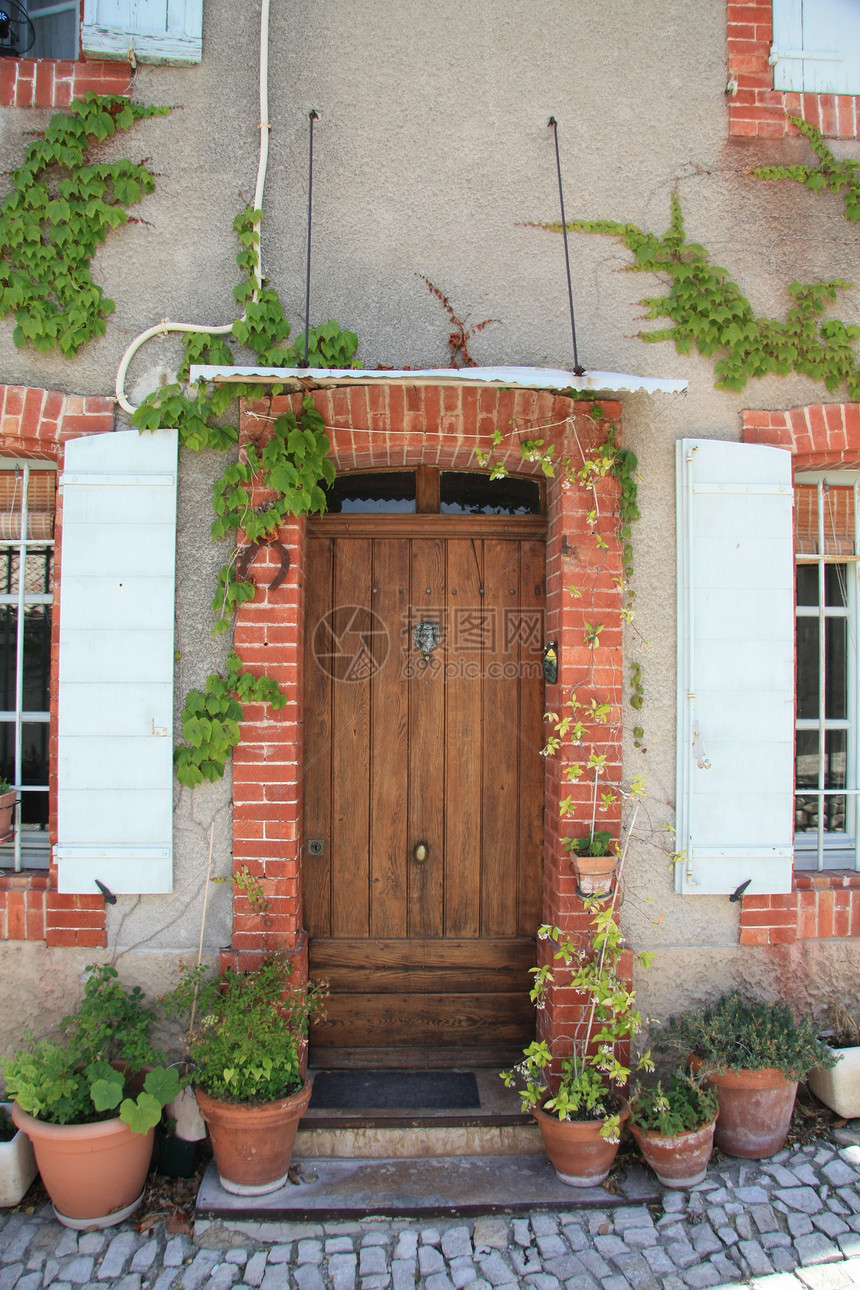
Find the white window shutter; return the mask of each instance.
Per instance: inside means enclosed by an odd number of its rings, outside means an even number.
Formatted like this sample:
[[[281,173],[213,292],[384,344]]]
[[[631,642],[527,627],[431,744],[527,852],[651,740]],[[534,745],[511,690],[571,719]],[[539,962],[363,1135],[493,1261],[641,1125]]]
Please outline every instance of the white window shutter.
[[[83,53],[92,58],[127,61],[132,50],[136,62],[171,64],[200,63],[202,54],[202,0],[84,0],[84,14],[81,32],[81,46]]]
[[[770,58],[774,66],[774,88],[783,90],[856,95],[860,93],[860,4],[855,0],[773,0],[773,44]]]
[[[794,811],[794,576],[791,459],[789,452],[767,446],[707,440],[683,440],[677,445],[678,641],[677,848],[684,856],[675,866],[677,890],[689,894],[732,893],[749,879],[749,895],[791,891]]]
[[[59,891],[97,894],[96,878],[116,894],[172,891],[173,745],[173,696],[177,445],[176,430],[159,430],[153,433],[117,432],[69,441],[60,486],[63,502],[60,590],[60,637],[58,727],[58,843],[55,849]]]

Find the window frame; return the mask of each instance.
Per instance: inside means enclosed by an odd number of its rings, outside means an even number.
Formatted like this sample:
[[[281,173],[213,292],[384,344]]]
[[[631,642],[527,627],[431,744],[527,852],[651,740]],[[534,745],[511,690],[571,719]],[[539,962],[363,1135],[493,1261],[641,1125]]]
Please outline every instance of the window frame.
[[[825,796],[846,798],[846,827],[843,835],[824,829],[824,814],[819,804],[817,828],[814,833],[795,832],[795,868],[798,872],[837,869],[860,871],[860,828],[858,824],[858,797],[860,793],[860,713],[858,709],[858,672],[860,668],[858,630],[860,616],[860,471],[832,469],[795,472],[794,485],[817,487],[817,552],[798,552],[795,540],[795,563],[818,568],[819,600],[816,606],[795,606],[795,625],[799,618],[817,619],[819,626],[819,689],[818,718],[799,718],[795,710],[795,732],[819,731],[818,788],[799,787],[797,781],[797,758],[795,754],[794,802],[801,797],[818,797],[821,804]],[[847,718],[828,718],[825,703],[827,684],[825,661],[825,635],[827,619],[847,618]],[[828,555],[825,542],[825,485],[853,490],[853,511],[854,555],[843,553]],[[840,729],[847,729],[845,787],[840,789],[825,789],[823,783],[826,772],[824,752],[827,732]],[[846,604],[844,613],[835,605],[829,614],[824,591],[827,565],[845,566],[853,575],[846,578]],[[795,654],[797,659],[797,626],[795,632]]]
[[[16,794],[14,818],[15,828],[12,840],[0,846],[0,863],[11,853],[15,873],[25,869],[47,869],[50,864],[50,826],[36,835],[25,837],[21,824],[22,793],[44,793],[50,796],[50,784],[23,784],[22,732],[24,724],[51,724],[50,691],[50,674],[48,681],[48,709],[24,710],[23,702],[25,606],[36,604],[49,606],[52,614],[55,610],[55,589],[50,593],[28,593],[26,589],[26,564],[28,547],[56,550],[56,538],[28,538],[27,531],[29,483],[31,471],[56,474],[56,463],[51,461],[0,457],[0,470],[4,473],[20,470],[22,481],[20,511],[20,538],[0,539],[0,546],[17,550],[19,562],[18,588],[16,593],[0,593],[0,605],[17,608],[15,663],[15,708],[1,711],[0,716],[4,724],[14,724],[14,748],[15,766],[13,788]],[[53,509],[56,517],[56,488]],[[47,774],[50,780],[50,757]]]

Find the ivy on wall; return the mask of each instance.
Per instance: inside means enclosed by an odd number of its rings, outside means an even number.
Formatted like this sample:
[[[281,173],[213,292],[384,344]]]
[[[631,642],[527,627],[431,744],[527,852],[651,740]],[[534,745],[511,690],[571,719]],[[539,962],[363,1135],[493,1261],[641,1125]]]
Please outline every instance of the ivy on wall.
[[[55,348],[72,358],[89,339],[103,334],[114,304],[91,278],[91,258],[110,230],[128,222],[127,208],[155,189],[155,180],[145,165],[123,160],[108,164],[91,161],[92,148],[142,119],[169,113],[169,108],[133,104],[122,97],[89,94],[71,104],[70,114],[54,114],[44,134],[30,144],[23,164],[11,174],[12,190],[0,207],[0,316],[14,315],[14,343],[20,347],[31,345],[44,354]]]
[[[570,220],[567,229],[618,237],[634,257],[630,270],[667,275],[668,293],[640,300],[649,319],[669,318],[672,324],[637,336],[650,344],[671,339],[681,355],[689,352],[694,345],[703,356],[715,357],[716,388],[740,391],[750,378],[793,372],[822,382],[831,392],[844,383],[852,399],[860,399],[860,369],[853,344],[860,336],[860,326],[822,317],[826,309],[850,283],[840,278],[813,284],[791,283],[785,288],[792,302],[783,321],[759,316],[726,269],[713,263],[706,247],[686,239],[680,199],[672,195],[669,228],[661,235],[644,231],[634,224],[607,220]],[[855,161],[837,161],[814,127],[796,121],[820,160],[818,166],[765,167],[753,173],[762,179],[795,179],[814,191],[843,192],[847,219],[860,220],[860,168]],[[561,233],[560,222],[540,226]]]

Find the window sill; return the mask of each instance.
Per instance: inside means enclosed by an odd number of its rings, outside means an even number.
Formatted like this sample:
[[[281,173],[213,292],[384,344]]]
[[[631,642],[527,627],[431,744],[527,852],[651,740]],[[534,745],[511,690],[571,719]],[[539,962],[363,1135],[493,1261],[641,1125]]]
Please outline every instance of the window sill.
[[[88,91],[104,94],[126,95],[130,92],[132,69],[127,63],[107,61],[82,61],[23,58],[0,58],[0,107],[64,108]]]
[[[845,888],[860,889],[860,872],[846,869],[828,869],[811,871],[795,871],[793,885],[795,891],[816,890],[836,890]]]

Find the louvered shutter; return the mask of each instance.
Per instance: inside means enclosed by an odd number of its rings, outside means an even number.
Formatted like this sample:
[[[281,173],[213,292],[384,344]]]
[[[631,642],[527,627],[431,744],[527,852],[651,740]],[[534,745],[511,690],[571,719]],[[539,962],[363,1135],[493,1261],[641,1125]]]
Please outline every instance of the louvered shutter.
[[[683,440],[677,445],[678,639],[677,847],[687,858],[676,865],[676,889],[689,894],[730,893],[749,879],[748,893],[790,892],[793,854],[794,641],[791,456],[773,447],[704,440]]]
[[[202,0],[84,0],[84,17],[81,32],[81,48],[88,57],[127,61],[132,50],[136,62],[171,64],[199,63],[202,55]]]
[[[773,42],[771,57],[774,67],[774,89],[855,95],[860,93],[860,4],[855,0],[773,0]]]
[[[61,548],[58,734],[58,844],[55,849],[61,892],[97,893],[96,878],[116,893],[166,892],[172,890],[172,833],[173,769],[172,756],[177,438],[175,429],[143,434],[131,431],[82,438],[68,443],[60,486],[64,503]]]

